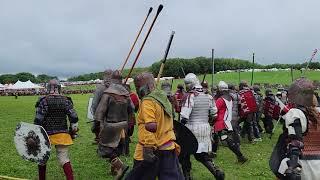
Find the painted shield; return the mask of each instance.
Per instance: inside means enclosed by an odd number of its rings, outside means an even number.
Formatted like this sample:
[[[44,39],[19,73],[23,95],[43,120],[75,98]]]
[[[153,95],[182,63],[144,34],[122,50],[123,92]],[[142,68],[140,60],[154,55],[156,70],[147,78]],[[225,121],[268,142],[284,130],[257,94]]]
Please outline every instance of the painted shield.
[[[257,106],[255,98],[252,91],[250,90],[245,90],[247,89],[239,91],[239,98],[240,104],[239,113],[240,117],[244,117],[249,114],[252,113],[257,112]]]
[[[280,106],[276,104],[276,103],[269,100],[264,100],[264,105],[263,110],[264,108],[264,114],[269,116],[273,118],[274,119],[278,119],[280,114]]]
[[[21,122],[17,125],[14,138],[15,145],[17,150],[19,154],[23,159],[42,164],[45,164],[48,160],[50,156],[51,148],[51,146],[49,138],[46,132],[42,126],[32,124],[23,122]]]
[[[181,154],[194,154],[197,152],[198,146],[198,142],[196,138],[192,132],[185,126],[179,122],[175,120],[173,120],[174,129],[176,137],[176,142],[180,145],[181,149]]]
[[[88,102],[87,111],[87,119],[91,121],[95,120],[94,119],[93,113],[91,109],[92,105],[93,98],[91,97],[90,97]]]

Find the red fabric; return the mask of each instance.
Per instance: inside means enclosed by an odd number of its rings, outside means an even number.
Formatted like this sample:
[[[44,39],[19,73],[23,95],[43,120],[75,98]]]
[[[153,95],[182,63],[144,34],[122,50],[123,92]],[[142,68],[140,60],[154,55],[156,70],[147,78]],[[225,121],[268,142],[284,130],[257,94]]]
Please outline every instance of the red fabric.
[[[219,98],[215,101],[217,109],[218,110],[216,119],[214,125],[214,132],[218,132],[223,130],[227,128],[224,121],[224,116],[227,109],[226,105],[223,99],[223,98],[219,97],[221,98]]]
[[[239,113],[240,117],[246,117],[248,114],[253,113],[258,111],[257,106],[255,98],[252,91],[249,89],[243,89],[245,90],[241,90],[239,93],[240,106]]]
[[[264,100],[264,105],[263,110],[264,108],[264,114],[269,116],[273,118],[274,119],[278,119],[280,114],[280,106],[276,104],[270,100],[266,98]]]
[[[67,180],[74,180],[73,174],[72,167],[70,162],[68,162],[64,164],[63,167],[65,175]]]
[[[139,108],[139,99],[138,95],[132,92],[130,94],[130,98],[133,103],[135,107],[135,108],[136,113]]]
[[[38,165],[38,172],[39,180],[45,180],[46,178],[46,165]]]
[[[181,112],[182,102],[184,95],[184,93],[182,91],[178,90],[177,90],[175,94],[175,98],[176,102],[175,105],[174,109],[175,107],[175,112],[179,113]]]

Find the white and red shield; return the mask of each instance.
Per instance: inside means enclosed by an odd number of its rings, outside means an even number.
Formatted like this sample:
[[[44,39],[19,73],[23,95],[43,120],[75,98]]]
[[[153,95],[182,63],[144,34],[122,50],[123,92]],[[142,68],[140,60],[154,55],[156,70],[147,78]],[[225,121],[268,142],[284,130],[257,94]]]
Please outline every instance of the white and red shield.
[[[252,113],[257,112],[257,106],[255,98],[253,92],[250,90],[245,90],[247,89],[239,91],[239,96],[240,106],[239,113],[240,117],[244,117],[249,114]]]
[[[274,119],[278,119],[280,114],[280,106],[276,104],[276,103],[269,100],[264,100],[264,104],[263,111],[264,109],[264,114],[273,118]]]
[[[51,148],[51,146],[49,138],[46,132],[42,126],[32,124],[23,122],[21,122],[17,125],[14,138],[16,149],[19,154],[23,159],[42,164],[45,164],[48,160],[50,156]]]

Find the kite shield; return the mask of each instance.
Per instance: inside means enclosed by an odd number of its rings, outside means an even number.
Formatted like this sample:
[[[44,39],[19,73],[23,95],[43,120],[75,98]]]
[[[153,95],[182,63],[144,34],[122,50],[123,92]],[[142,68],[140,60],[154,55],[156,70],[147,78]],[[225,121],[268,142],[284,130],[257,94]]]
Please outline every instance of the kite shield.
[[[175,120],[173,120],[174,129],[176,137],[176,142],[180,145],[181,149],[181,154],[194,154],[197,152],[198,146],[198,142],[196,138],[192,132],[185,126],[179,122]]]
[[[41,164],[45,164],[48,160],[50,156],[51,146],[49,138],[46,132],[42,126],[32,124],[23,122],[21,122],[17,125],[14,138],[14,142],[17,150],[19,154],[23,159],[27,160]]]
[[[92,105],[93,99],[91,96],[88,101],[87,112],[87,118],[89,121],[87,122],[90,122],[94,120],[94,112],[92,112],[92,107],[91,109]]]

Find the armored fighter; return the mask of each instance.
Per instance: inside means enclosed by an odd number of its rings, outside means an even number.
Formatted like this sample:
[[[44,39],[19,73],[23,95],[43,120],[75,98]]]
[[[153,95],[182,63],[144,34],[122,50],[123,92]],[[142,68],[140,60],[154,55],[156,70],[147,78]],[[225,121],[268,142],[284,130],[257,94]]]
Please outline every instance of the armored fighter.
[[[299,78],[290,87],[288,91],[288,97],[289,103],[294,103],[295,107],[289,109],[282,105],[282,117],[284,121],[283,133],[280,135],[271,157],[270,162],[270,167],[278,178],[283,179],[295,180],[306,179],[319,179],[320,175],[320,143],[319,139],[320,133],[320,116],[319,109],[316,108],[317,102],[314,93],[314,87],[311,81],[305,78]]]
[[[184,80],[188,93],[183,104],[180,115],[181,117],[181,123],[185,124],[194,134],[198,141],[198,150],[194,155],[197,161],[201,162],[217,179],[224,179],[224,173],[218,167],[213,164],[212,160],[209,155],[212,149],[211,135],[212,131],[209,122],[212,123],[217,111],[212,96],[204,93],[198,79],[196,75],[192,73],[186,75]],[[181,157],[180,159],[186,180],[191,178],[190,172],[191,168],[190,156],[188,153],[185,157]]]
[[[35,124],[40,125],[44,128],[49,136],[50,141],[52,145],[55,145],[57,158],[60,164],[63,168],[67,180],[74,180],[72,168],[68,154],[68,146],[73,144],[71,135],[74,135],[78,130],[78,117],[76,112],[73,107],[72,99],[62,95],[60,93],[61,86],[57,80],[50,80],[47,87],[48,95],[40,98],[36,105],[36,114],[34,122]],[[38,166],[39,180],[46,180],[46,164],[39,164]],[[67,116],[71,124],[68,130]]]
[[[121,179],[124,174],[129,167],[121,161],[118,156],[117,148],[119,144],[123,130],[128,128],[128,120],[131,115],[133,111],[130,98],[129,93],[126,89],[121,83],[122,79],[119,71],[113,71],[111,75],[111,79],[112,81],[108,87],[104,90],[98,106],[95,113],[95,119],[99,122],[101,126],[99,136],[98,153],[101,157],[110,159],[111,165],[111,172],[115,179]]]

